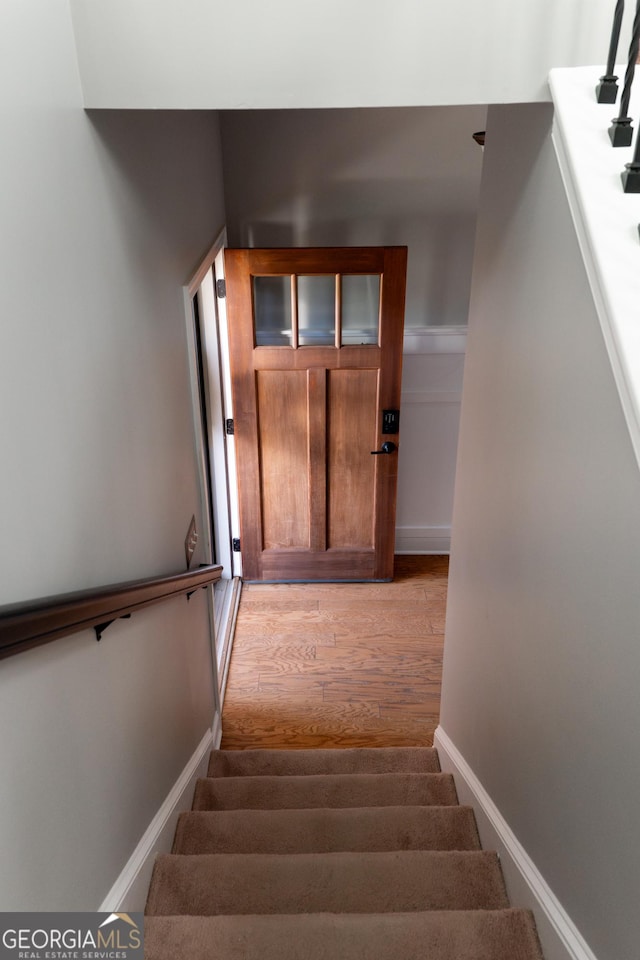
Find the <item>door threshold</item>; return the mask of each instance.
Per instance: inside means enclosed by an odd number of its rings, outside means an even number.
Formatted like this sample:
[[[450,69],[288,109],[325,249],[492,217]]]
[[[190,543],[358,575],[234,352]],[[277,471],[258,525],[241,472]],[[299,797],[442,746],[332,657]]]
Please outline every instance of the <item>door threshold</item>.
[[[253,580],[245,579],[243,582],[248,585],[271,584],[271,585],[284,584],[307,584],[311,585],[315,584],[348,583],[386,583],[393,582],[393,578],[370,579],[358,578],[353,579],[347,578],[340,579],[334,578],[316,579],[312,580],[306,579],[289,579],[267,580]]]

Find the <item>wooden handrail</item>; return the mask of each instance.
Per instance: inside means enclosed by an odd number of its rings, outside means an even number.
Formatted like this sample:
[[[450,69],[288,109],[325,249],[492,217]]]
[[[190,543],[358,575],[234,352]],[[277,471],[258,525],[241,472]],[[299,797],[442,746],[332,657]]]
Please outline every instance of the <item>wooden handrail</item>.
[[[143,608],[183,594],[189,594],[221,579],[222,566],[206,565],[194,570],[167,576],[138,580],[8,605],[0,607],[0,660],[73,633],[94,628],[99,640],[102,632],[113,620],[130,615]]]

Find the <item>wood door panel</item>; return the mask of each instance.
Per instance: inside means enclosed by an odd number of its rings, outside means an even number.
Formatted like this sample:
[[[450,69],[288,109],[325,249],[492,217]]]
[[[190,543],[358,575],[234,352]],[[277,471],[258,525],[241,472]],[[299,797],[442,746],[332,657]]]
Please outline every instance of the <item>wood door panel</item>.
[[[314,368],[308,371],[308,416],[309,482],[310,546],[314,551],[321,552],[325,550],[327,545],[327,510],[326,505],[327,483],[326,454],[327,420],[327,370]]]
[[[311,363],[315,368],[333,369],[348,368],[365,368],[378,369],[382,362],[382,349],[374,345],[364,346],[344,346],[338,350],[334,347],[301,347],[297,349],[282,347],[256,347],[253,352],[253,369],[279,369],[283,370],[296,369],[308,369]]]
[[[308,425],[307,373],[302,371],[259,371],[256,376],[257,390],[258,435],[261,481],[262,533],[263,549],[299,547],[310,548]]]
[[[376,458],[371,453],[377,438],[377,410],[378,370],[332,370],[329,374],[328,415],[328,530],[327,543],[330,548],[373,548],[374,542]]]
[[[361,247],[337,247],[301,248],[256,248],[246,251],[250,256],[253,275],[273,276],[295,274],[361,273],[365,274],[382,273],[384,269],[386,252],[390,249],[406,250],[406,248]]]
[[[306,581],[313,580],[377,580],[376,565],[376,556],[374,550],[328,550],[322,552],[295,550],[264,551],[261,558],[262,580],[273,580]]]
[[[242,561],[246,580],[385,580],[393,577],[397,455],[370,456],[387,437],[382,436],[382,410],[400,408],[400,396],[406,248],[249,249],[225,251],[228,321],[241,525]],[[379,344],[341,344],[342,303],[340,277],[351,275],[380,275]],[[300,301],[298,278],[311,275],[335,276],[335,345],[299,346],[297,316],[299,301],[308,312],[309,302]],[[278,303],[269,307],[267,330],[291,330],[289,346],[258,346],[254,319],[255,277],[290,277],[291,317],[283,299],[281,324]],[[364,327],[375,330],[375,318],[370,311]],[[316,332],[331,320],[324,313]]]

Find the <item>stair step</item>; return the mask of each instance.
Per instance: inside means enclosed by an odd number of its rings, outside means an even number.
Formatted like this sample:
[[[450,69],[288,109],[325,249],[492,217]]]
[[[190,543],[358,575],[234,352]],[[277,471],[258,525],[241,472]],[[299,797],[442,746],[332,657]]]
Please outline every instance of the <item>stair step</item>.
[[[532,916],[528,911],[507,909],[496,911],[455,911],[361,915],[339,914],[195,917],[146,917],[145,922],[145,960],[175,960],[182,957],[191,960],[350,960],[473,960],[542,960]]]
[[[481,851],[404,851],[400,852],[293,854],[162,855],[156,860],[146,911],[150,915],[290,914],[306,913],[358,913],[407,912],[431,910],[503,910],[509,906],[499,862],[496,853]]]
[[[429,805],[441,806],[458,804],[453,778],[450,774],[428,773],[388,774],[346,774],[326,775],[239,777],[219,777],[202,779],[197,781],[192,810],[267,809],[295,809],[317,807],[354,807],[404,805],[418,806]]]
[[[477,850],[480,845],[472,807],[456,806],[386,806],[388,807],[254,810],[238,810],[200,811],[181,814],[178,822],[173,854],[279,853],[284,854],[347,851],[374,852],[396,850]]]
[[[419,773],[440,772],[437,751],[433,748],[366,748],[277,750],[257,749],[228,751],[218,750],[212,752],[207,776],[235,776],[342,774],[415,772]]]

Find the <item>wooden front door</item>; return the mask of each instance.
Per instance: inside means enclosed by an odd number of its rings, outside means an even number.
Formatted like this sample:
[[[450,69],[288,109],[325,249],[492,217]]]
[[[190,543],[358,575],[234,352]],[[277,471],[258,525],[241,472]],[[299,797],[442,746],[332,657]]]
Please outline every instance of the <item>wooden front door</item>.
[[[241,543],[244,578],[252,580],[385,580],[393,577],[396,496],[406,260],[405,247],[377,248],[243,249],[225,251],[226,287],[241,525]]]

